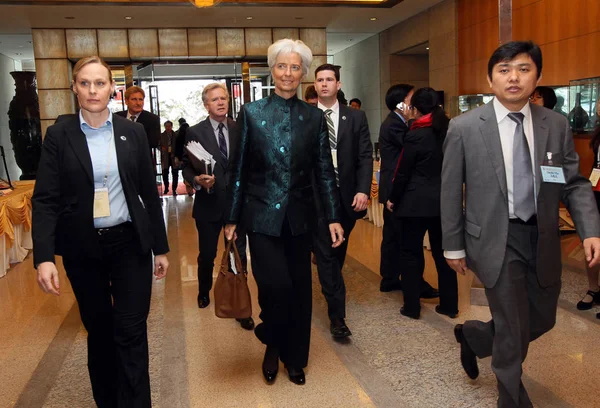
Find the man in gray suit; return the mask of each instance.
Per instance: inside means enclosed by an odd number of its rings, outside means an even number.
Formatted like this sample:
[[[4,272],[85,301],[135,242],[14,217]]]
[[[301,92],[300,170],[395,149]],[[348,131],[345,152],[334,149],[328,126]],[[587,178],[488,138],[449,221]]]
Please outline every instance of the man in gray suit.
[[[600,262],[600,220],[589,181],[579,173],[579,162],[566,118],[558,113],[528,103],[528,99],[539,81],[542,69],[541,49],[531,42],[510,42],[499,47],[490,58],[488,65],[488,82],[496,97],[490,103],[453,119],[446,137],[442,175],[441,210],[445,256],[450,266],[458,273],[464,274],[470,268],[484,284],[492,316],[489,322],[469,321],[455,327],[455,336],[461,347],[461,362],[467,374],[474,379],[479,375],[476,359],[492,356],[492,368],[498,380],[498,407],[532,407],[531,402],[521,381],[522,363],[526,357],[529,343],[554,327],[561,282],[561,251],[558,227],[559,201],[563,200],[571,214],[583,243],[587,261],[591,266]]]

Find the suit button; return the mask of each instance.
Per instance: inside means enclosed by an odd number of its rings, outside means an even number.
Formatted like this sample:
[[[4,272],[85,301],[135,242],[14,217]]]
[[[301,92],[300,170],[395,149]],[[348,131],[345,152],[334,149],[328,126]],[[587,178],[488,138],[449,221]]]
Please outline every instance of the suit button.
[[[284,132],[289,132],[290,128],[289,130],[289,126],[288,128],[287,126],[282,129]]]
[[[277,203],[275,206],[275,207],[278,211],[281,207],[280,203]]]
[[[281,153],[284,153],[285,152],[285,148],[282,146],[281,145],[280,149],[279,149]]]
[[[284,114],[285,113],[289,113],[290,111],[290,109],[286,107],[286,108],[283,109]]]

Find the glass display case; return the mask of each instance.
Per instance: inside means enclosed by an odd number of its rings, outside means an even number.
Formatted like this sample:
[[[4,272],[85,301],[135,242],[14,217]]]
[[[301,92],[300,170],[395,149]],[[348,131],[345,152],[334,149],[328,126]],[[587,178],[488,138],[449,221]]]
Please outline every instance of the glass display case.
[[[457,97],[457,103],[454,104],[454,111],[452,112],[452,116],[456,116],[476,108],[485,104],[492,100],[494,96],[493,94],[473,94],[469,95],[461,95]]]
[[[575,80],[569,82],[569,110],[568,117],[573,133],[587,133],[592,132],[598,119],[597,104],[600,93],[600,77]]]

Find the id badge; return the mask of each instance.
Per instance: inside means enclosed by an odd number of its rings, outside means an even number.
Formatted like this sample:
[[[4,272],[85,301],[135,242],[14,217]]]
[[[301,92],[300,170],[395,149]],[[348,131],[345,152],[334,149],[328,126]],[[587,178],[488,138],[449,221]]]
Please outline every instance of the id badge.
[[[563,168],[554,166],[541,166],[541,171],[543,182],[562,184],[566,184]]]
[[[106,217],[110,216],[110,209],[108,192],[108,188],[96,188],[94,196],[94,202],[93,217],[96,218]]]
[[[596,168],[594,168],[591,173],[589,179],[593,187],[596,187],[598,184],[599,179],[600,181],[600,169]]]
[[[338,169],[337,153],[337,149],[331,149],[331,152],[333,164],[334,168]]]

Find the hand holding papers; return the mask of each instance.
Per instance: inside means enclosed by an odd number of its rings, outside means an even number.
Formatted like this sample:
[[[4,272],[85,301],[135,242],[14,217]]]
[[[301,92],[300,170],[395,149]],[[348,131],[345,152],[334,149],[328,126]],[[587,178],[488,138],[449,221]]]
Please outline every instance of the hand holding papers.
[[[190,141],[185,147],[187,153],[193,168],[199,175],[204,174],[212,176],[213,172],[212,170],[216,162],[211,154],[206,151],[202,145],[198,142],[194,141]],[[213,192],[212,187],[206,190],[209,194]]]

